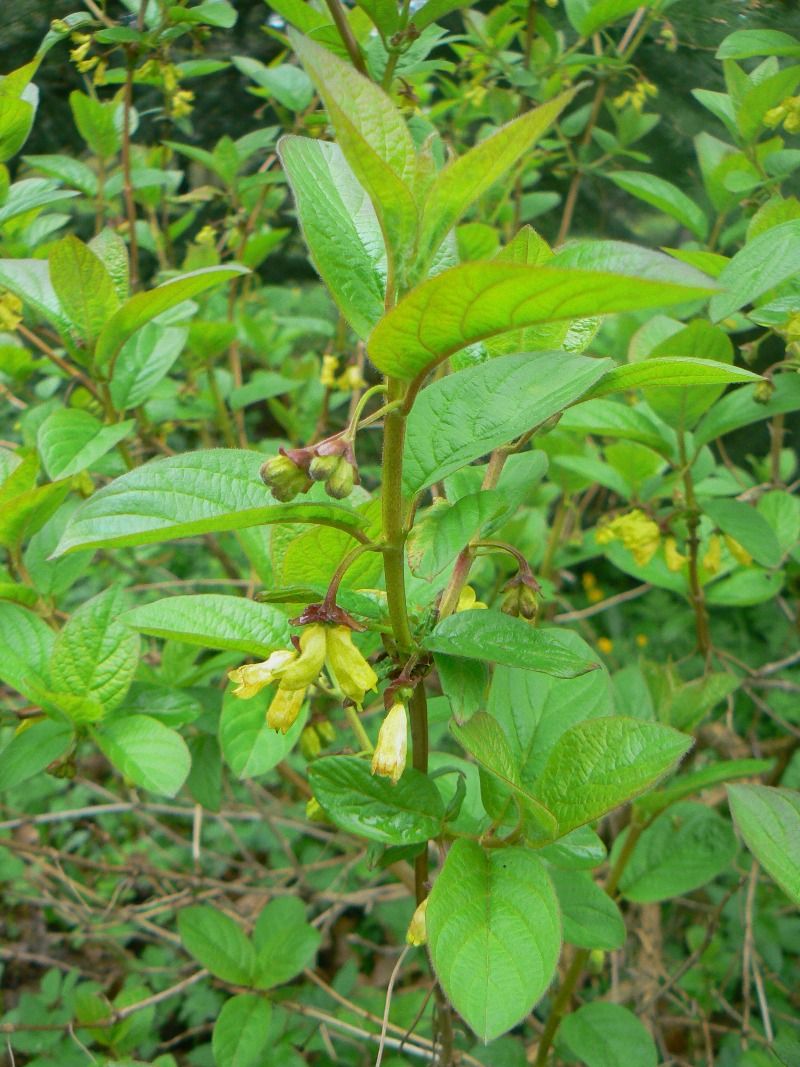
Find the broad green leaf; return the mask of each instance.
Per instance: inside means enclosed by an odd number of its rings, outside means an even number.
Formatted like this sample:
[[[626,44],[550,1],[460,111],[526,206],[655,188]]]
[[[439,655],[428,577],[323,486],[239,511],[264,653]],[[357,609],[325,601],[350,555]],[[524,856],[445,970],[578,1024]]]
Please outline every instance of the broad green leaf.
[[[743,501],[721,498],[703,499],[701,506],[703,511],[722,532],[734,538],[757,562],[765,567],[774,568],[780,565],[783,554],[779,543],[771,527],[758,510]]]
[[[500,261],[474,262],[450,268],[412,289],[379,323],[369,338],[368,351],[373,364],[386,374],[410,380],[469,345],[512,330],[547,322],[659,307],[701,298],[715,292],[712,282],[698,272],[663,255],[615,242],[586,242],[560,252],[544,266],[530,266]]]
[[[113,587],[82,604],[73,614],[57,636],[51,655],[50,672],[53,691],[80,697],[85,696],[95,699],[106,712],[119,705],[127,692],[138,664],[140,643],[138,635],[131,632],[118,618],[127,601],[121,587]]]
[[[185,949],[196,960],[216,977],[234,985],[250,985],[255,968],[255,950],[239,925],[226,914],[206,905],[199,905],[181,909],[177,920],[178,930]]]
[[[0,164],[12,159],[23,147],[31,131],[35,117],[36,109],[31,102],[2,92],[0,86]]]
[[[716,52],[716,58],[720,60],[731,59],[742,59],[760,56],[800,56],[800,41],[789,34],[778,30],[762,29],[744,29],[732,33],[725,37]]]
[[[69,724],[44,718],[29,722],[15,734],[0,752],[0,791],[12,788],[43,771],[54,761],[65,755],[72,746],[74,739],[73,727]]]
[[[729,607],[758,605],[773,599],[780,593],[785,579],[785,573],[781,571],[769,572],[752,566],[715,581],[707,589],[706,597],[708,604]]]
[[[138,406],[148,399],[158,384],[168,373],[183,350],[189,332],[185,327],[171,326],[163,327],[155,323],[147,323],[124,344],[115,363],[110,386],[111,399],[115,409],[120,412]]]
[[[248,273],[247,268],[234,264],[206,267],[174,278],[147,292],[138,293],[128,299],[104,326],[98,338],[95,354],[95,365],[98,370],[108,372],[114,365],[124,344],[138,330],[153,319],[179,304],[217,285]]]
[[[615,171],[605,175],[620,188],[674,218],[693,233],[700,241],[704,241],[708,230],[708,219],[701,208],[674,184],[654,174],[632,171]]]
[[[463,496],[452,505],[440,501],[416,521],[407,541],[407,553],[410,571],[415,575],[430,581],[450,564],[458,554],[488,523],[507,510],[504,494],[495,490],[488,490]]]
[[[37,614],[19,605],[0,600],[0,641],[3,651],[0,661],[0,680],[18,691],[33,702],[38,702],[38,696],[48,685],[49,660],[56,633]]]
[[[484,708],[489,685],[490,673],[488,665],[480,661],[442,654],[433,656],[439,681],[443,694],[449,702],[452,714],[459,723]]]
[[[309,778],[315,797],[331,820],[343,830],[376,841],[394,845],[406,845],[425,841],[438,835],[441,831],[444,812],[442,801],[433,781],[408,766],[395,786],[385,778],[371,775],[369,762],[354,756],[331,756],[316,760],[309,767]]]
[[[682,775],[671,781],[662,789],[652,792],[638,799],[635,803],[636,810],[648,816],[656,814],[678,801],[718,784],[736,779],[753,777],[767,773],[774,766],[771,760],[742,759],[738,760],[727,760],[709,765],[699,770]]]
[[[567,871],[554,867],[549,873],[557,894],[562,917],[564,941],[577,947],[595,950],[612,951],[623,947],[626,935],[625,923],[616,904],[594,881],[588,873],[581,871]]]
[[[272,651],[289,645],[289,628],[285,615],[271,606],[241,597],[218,594],[198,594],[169,597],[128,610],[120,617],[123,623],[142,633],[170,640],[175,640],[205,647],[238,651],[257,657],[265,658]]]
[[[92,153],[106,159],[116,154],[120,150],[123,125],[122,115],[123,105],[119,99],[103,101],[74,90],[69,97],[69,102],[78,131],[87,144]]]
[[[613,705],[607,672],[602,668],[568,680],[508,667],[499,667],[494,670],[487,710],[504,728],[520,771],[520,780],[529,790],[541,772],[550,752],[562,734],[577,723],[609,714]],[[575,655],[589,658],[594,654],[578,634],[565,629],[561,631],[562,639]]]
[[[397,29],[399,25],[399,12],[396,0],[356,0],[358,6],[366,12],[383,37],[391,36]]]
[[[502,727],[492,716],[479,711],[464,723],[451,722],[451,732],[460,745],[474,758],[481,768],[504,787],[499,797],[495,793],[493,809],[488,812],[494,819],[502,818],[502,809],[507,807],[509,791],[513,796],[530,827],[530,838],[535,841],[555,838],[557,829],[556,820],[521,784],[518,766]]]
[[[233,697],[230,691],[225,694],[219,728],[219,741],[226,762],[239,780],[258,777],[270,771],[286,757],[297,742],[307,719],[307,709],[303,709],[294,724],[285,735],[266,726],[266,711],[275,691],[274,687],[246,701]]]
[[[763,124],[766,113],[772,108],[778,105],[787,97],[792,95],[800,82],[800,64],[790,67],[786,67],[761,80],[751,80],[739,98],[735,100],[736,123],[743,139],[747,141],[755,138]],[[733,61],[727,61],[725,67],[733,65]]]
[[[529,1013],[552,981],[561,947],[559,912],[555,893],[542,863],[531,852],[518,848],[505,848],[484,852],[476,842],[460,839],[453,844],[431,892],[426,917],[429,950],[434,969],[448,999],[480,1039],[487,1043],[512,1028]]]
[[[322,940],[318,930],[307,921],[305,905],[298,897],[279,897],[270,901],[261,912],[253,932],[253,941],[256,953],[256,962],[253,984],[257,989],[268,989],[289,981],[311,964]]]
[[[796,905],[800,906],[800,793],[789,789],[747,784],[728,786],[729,803],[736,825],[748,848],[767,872]]]
[[[17,296],[43,318],[54,325],[64,337],[68,336],[71,323],[61,306],[50,279],[50,273],[48,265],[45,261],[36,259],[1,259],[0,264],[0,285]]]
[[[170,9],[170,18],[178,22],[202,23],[211,26],[228,29],[232,28],[236,23],[238,15],[234,7],[228,0],[202,0],[202,2],[189,8],[174,4]]]
[[[556,815],[561,834],[592,821],[643,792],[674,766],[692,745],[692,738],[660,724],[621,717],[607,717],[587,720],[572,727],[562,734],[551,751],[546,763],[532,790],[537,799]]]
[[[359,73],[349,64],[307,38],[290,31],[290,40],[320,94],[336,133],[337,143],[358,181],[369,196],[381,225],[387,249],[392,258],[402,258],[415,238],[418,223],[417,208],[410,186],[416,173],[416,152],[412,138],[401,114],[381,88]]]
[[[443,17],[458,8],[469,6],[471,0],[426,0],[413,14],[412,23],[420,30]]]
[[[160,795],[175,796],[185,782],[190,770],[191,759],[188,747],[178,732],[165,726],[156,719],[146,715],[133,715],[113,719],[92,733],[96,744],[117,770],[137,786]]]
[[[685,387],[714,385],[722,383],[751,383],[761,377],[746,369],[727,365],[713,360],[690,358],[673,358],[665,357],[649,359],[619,366],[607,373],[588,394],[587,399],[602,397],[614,392],[635,388],[654,387]]]
[[[129,276],[130,272],[128,248],[123,238],[115,230],[105,227],[89,241],[88,247],[100,259],[112,280],[115,292],[120,301],[125,300],[129,294]]]
[[[37,209],[52,205],[57,202],[75,197],[77,193],[73,191],[60,189],[58,182],[37,178],[29,178],[16,182],[10,187],[4,200],[0,206],[0,225],[4,226],[10,221]]]
[[[794,373],[776,374],[773,380],[775,393],[765,402],[759,402],[755,386],[745,386],[724,396],[704,418],[695,431],[695,443],[698,448],[721,436],[747,425],[767,419],[774,415],[800,410],[800,376]]]
[[[119,308],[119,300],[112,279],[100,258],[85,244],[73,235],[69,235],[50,247],[48,259],[52,284],[63,309],[76,326],[86,344],[92,345],[105,324]]]
[[[505,125],[462,155],[451,160],[435,178],[425,197],[420,224],[419,247],[416,271],[422,276],[445,236],[472,205],[535,144],[574,97],[577,90],[571,89],[540,106],[523,114]]]
[[[661,814],[641,835],[619,881],[620,891],[626,898],[640,903],[660,901],[685,895],[704,885],[729,868],[737,852],[737,843],[731,824],[711,808],[701,803],[686,801],[675,804]],[[619,837],[617,844],[621,846],[623,839]],[[612,864],[616,855],[612,851]]]
[[[19,546],[24,540],[37,532],[58,509],[71,487],[69,479],[63,479],[56,482],[34,486],[14,496],[8,496],[3,500],[0,509],[0,544],[13,549]]]
[[[232,56],[232,62],[246,76],[254,80],[260,89],[252,90],[257,96],[274,97],[279,103],[293,111],[304,111],[312,101],[314,90],[312,83],[303,70],[291,64],[280,64],[276,66],[268,66],[256,59],[245,56]]]
[[[607,855],[606,847],[597,833],[588,826],[582,826],[572,831],[558,841],[545,846],[540,850],[539,855],[554,867],[568,871],[581,871],[596,868],[603,863]]]
[[[646,1028],[630,1010],[618,1004],[598,1000],[587,1003],[565,1017],[559,1029],[559,1039],[585,1067],[619,1067],[622,1063],[627,1067],[657,1067],[659,1056],[654,1040]]]
[[[57,598],[67,591],[86,571],[91,564],[91,553],[76,553],[70,557],[53,560],[50,557],[63,532],[69,517],[78,505],[78,500],[69,497],[39,531],[31,537],[24,552],[24,564],[38,593],[48,597]]]
[[[601,379],[611,365],[609,361],[561,353],[537,353],[504,356],[445,377],[433,383],[421,392],[408,418],[404,460],[404,486],[407,495],[413,495],[536,426],[573,403]]]
[[[272,1004],[264,997],[253,993],[236,995],[226,1000],[215,1021],[212,1038],[212,1050],[216,1067],[257,1067],[262,1062],[271,1040],[270,1027]]]
[[[294,194],[299,221],[314,264],[346,319],[360,337],[366,338],[384,312],[386,253],[378,220],[369,197],[358,182],[340,150],[335,144],[296,136],[285,136],[279,143],[279,153]]]
[[[276,504],[257,474],[264,458],[262,454],[236,449],[215,449],[155,460],[129,472],[96,493],[73,514],[55,555],[79,548],[136,545],[218,531],[240,529],[264,523],[313,522],[355,531],[364,525],[362,516],[343,505],[304,503]]]
[[[502,665],[522,668],[564,678],[572,678],[597,669],[600,665],[573,651],[568,637],[558,628],[533,629],[527,622],[494,610],[469,610],[451,615],[440,621],[423,642],[423,646],[430,651],[494,662]]]
[[[719,283],[723,290],[712,298],[709,309],[712,320],[718,322],[747,304],[756,302],[760,296],[800,273],[800,220],[793,220],[774,227],[747,243],[733,258],[720,274]]]
[[[653,7],[656,0],[595,0],[565,0],[565,8],[569,19],[574,29],[584,37],[589,37],[599,29],[632,14],[640,7]]]
[[[86,411],[66,408],[56,410],[41,423],[37,435],[37,444],[46,472],[51,479],[68,478],[92,467],[94,463],[129,435],[135,426],[135,419],[105,426],[97,419]]]
[[[575,405],[564,413],[559,423],[559,429],[572,431],[579,435],[590,434],[641,443],[661,453],[672,454],[675,446],[675,433],[642,404],[633,407],[625,403],[600,399],[590,399]],[[612,371],[601,382],[612,376],[617,371]]]

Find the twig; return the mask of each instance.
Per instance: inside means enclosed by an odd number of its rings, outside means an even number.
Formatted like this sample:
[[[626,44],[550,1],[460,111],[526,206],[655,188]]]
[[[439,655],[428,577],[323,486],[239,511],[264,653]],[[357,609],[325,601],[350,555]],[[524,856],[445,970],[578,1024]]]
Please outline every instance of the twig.
[[[652,589],[652,584],[644,583],[631,589],[607,598],[600,602],[583,609],[558,614],[554,616],[554,621],[559,623],[575,621],[591,617],[618,605],[638,598],[644,595]]]
[[[382,1021],[379,1045],[377,1057],[375,1063],[375,1067],[380,1067],[383,1058],[383,1054],[386,1043],[392,994],[394,986],[402,965],[408,953],[410,946],[406,945],[400,955],[391,973],[387,987],[384,1011]]]

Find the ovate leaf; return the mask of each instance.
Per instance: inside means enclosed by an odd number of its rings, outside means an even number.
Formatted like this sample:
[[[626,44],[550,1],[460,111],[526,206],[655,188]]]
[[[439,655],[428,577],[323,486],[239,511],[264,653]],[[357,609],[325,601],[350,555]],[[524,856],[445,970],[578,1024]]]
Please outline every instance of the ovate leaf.
[[[728,786],[729,801],[735,822],[747,846],[759,862],[796,905],[800,906],[800,793],[789,789],[747,784]]]
[[[559,1029],[560,1038],[571,1052],[587,1067],[619,1067],[623,1063],[628,1067],[657,1067],[659,1056],[653,1039],[649,1032],[630,1010],[620,1005],[603,1001],[594,1001],[583,1005],[576,1011],[567,1015]]]
[[[238,651],[257,657],[265,658],[272,651],[289,645],[289,629],[286,616],[272,606],[241,597],[218,594],[197,594],[170,597],[133,608],[122,615],[122,622],[140,632],[162,638],[206,647]]]
[[[730,366],[715,360],[684,358],[655,357],[637,362],[623,365],[612,370],[589,392],[587,399],[601,397],[614,392],[635,388],[656,387],[671,387],[675,388],[714,385],[726,383],[750,383],[758,380],[759,376],[744,368]]]
[[[188,747],[179,733],[147,715],[133,715],[113,719],[94,732],[94,738],[99,748],[119,772],[137,786],[157,794],[172,797],[179,791],[189,774],[191,759]]]
[[[45,718],[28,724],[13,736],[0,753],[0,791],[12,788],[45,770],[53,761],[60,758],[71,748],[74,738],[73,729],[70,724]]]
[[[265,997],[250,993],[237,995],[226,1000],[214,1024],[212,1039],[212,1049],[216,1067],[255,1067],[262,1062],[270,1040],[271,1003]]]
[[[708,220],[702,209],[674,184],[656,175],[632,171],[618,171],[610,173],[606,176],[620,188],[655,207],[676,219],[701,241],[706,238],[708,227]]]
[[[621,948],[626,938],[625,922],[616,904],[594,881],[587,872],[572,870],[562,870],[556,867],[549,871],[558,897],[561,911],[565,941],[580,948],[595,949],[610,951]]]
[[[255,968],[255,953],[252,945],[239,925],[227,915],[209,906],[201,905],[182,909],[178,915],[178,930],[184,946],[193,958],[223,981],[238,985],[249,985]]]
[[[724,291],[713,297],[709,310],[713,321],[720,321],[748,303],[756,302],[761,295],[800,273],[800,220],[793,220],[774,227],[747,243],[733,258],[720,274],[719,283]]]
[[[85,244],[73,235],[69,235],[52,246],[48,257],[52,284],[63,309],[76,326],[86,344],[92,345],[107,321],[119,309],[119,301],[112,279],[100,258]]]
[[[266,905],[260,914],[253,933],[253,940],[256,952],[256,964],[254,982],[255,988],[268,989],[289,981],[311,964],[322,939],[319,931],[307,921],[304,903],[298,897],[280,897],[272,900]]]
[[[136,421],[131,420],[106,426],[89,413],[79,409],[58,409],[51,414],[40,424],[37,436],[37,443],[46,472],[51,479],[67,478],[91,467],[97,461],[131,433]]]
[[[435,972],[450,1002],[483,1042],[491,1041],[521,1021],[545,992],[553,976],[560,951],[560,924],[556,896],[541,861],[529,851],[514,847],[484,852],[477,843],[463,839],[454,842],[430,895],[427,916],[428,944]]]
[[[96,493],[72,515],[55,555],[80,547],[120,546],[142,544],[217,531],[240,529],[264,523],[317,522],[353,531],[363,526],[364,518],[344,505],[305,503],[276,504],[257,474],[264,455],[244,450],[218,449],[185,454],[153,461],[129,472]]]

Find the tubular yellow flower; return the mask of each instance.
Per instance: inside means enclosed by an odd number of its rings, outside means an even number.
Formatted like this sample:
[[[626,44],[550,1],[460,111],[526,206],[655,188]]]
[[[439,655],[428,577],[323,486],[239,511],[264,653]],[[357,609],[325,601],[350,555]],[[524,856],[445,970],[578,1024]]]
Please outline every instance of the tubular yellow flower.
[[[477,600],[477,595],[473,587],[466,584],[461,591],[458,602],[455,609],[456,613],[468,610],[479,609],[488,609],[488,604]]]
[[[322,385],[327,388],[334,388],[336,384],[336,375],[338,371],[339,361],[337,356],[326,352],[323,356],[322,367],[319,380]]]
[[[376,747],[372,759],[371,774],[388,777],[394,785],[399,781],[405,767],[407,752],[407,715],[405,707],[402,703],[395,703],[387,714],[380,728]]]
[[[427,940],[426,919],[426,912],[429,898],[426,897],[417,907],[410,922],[406,936],[406,941],[409,945],[417,947],[425,944]]]
[[[278,675],[279,671],[298,657],[298,653],[293,650],[280,650],[271,654],[266,661],[242,666],[228,672],[228,678],[237,684],[237,688],[233,690],[233,695],[243,699],[247,699],[255,695],[265,687],[273,682]]]
[[[281,685],[278,689],[267,712],[266,721],[269,727],[284,734],[289,730],[296,720],[302,707],[306,692],[306,688],[298,689],[288,689]]]
[[[374,670],[353,643],[351,630],[346,626],[327,627],[327,644],[326,659],[328,667],[346,696],[357,704],[362,704],[367,690],[376,689],[378,679]]]
[[[664,543],[664,553],[666,565],[671,572],[679,572],[689,558],[684,555],[678,550],[675,537],[667,537]]]
[[[749,566],[752,562],[753,558],[749,552],[735,539],[729,535],[725,535],[725,543],[730,553],[736,561],[745,566]]]
[[[718,534],[711,534],[707,548],[702,560],[702,564],[705,570],[711,575],[716,575],[720,569],[721,565],[721,540]]]
[[[596,543],[603,545],[619,540],[632,554],[637,564],[643,566],[650,562],[659,547],[661,535],[658,525],[641,510],[635,509],[629,513],[619,516],[597,528],[595,534]]]
[[[303,690],[317,680],[322,669],[326,654],[326,627],[318,622],[305,628],[299,640],[300,655],[279,672],[280,684],[282,688],[293,690]]]

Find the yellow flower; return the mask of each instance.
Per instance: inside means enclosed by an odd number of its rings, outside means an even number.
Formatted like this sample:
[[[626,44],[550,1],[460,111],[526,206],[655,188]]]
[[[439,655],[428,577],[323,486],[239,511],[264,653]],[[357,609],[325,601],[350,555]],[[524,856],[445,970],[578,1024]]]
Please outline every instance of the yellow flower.
[[[745,566],[749,566],[752,562],[753,558],[749,552],[735,539],[729,535],[725,535],[725,543],[730,553],[736,561]]]
[[[233,691],[233,695],[243,699],[248,699],[253,696],[272,683],[278,675],[279,670],[298,657],[298,653],[293,650],[280,650],[271,654],[266,661],[242,666],[228,672],[228,678],[232,681],[237,683],[237,687]]]
[[[356,704],[362,704],[367,691],[377,688],[377,674],[353,643],[351,630],[346,626],[342,625],[327,628],[327,644],[326,661],[329,669],[344,694]]]
[[[355,364],[349,364],[335,382],[339,389],[350,391],[356,391],[364,388],[367,384],[363,376],[361,369]]]
[[[326,388],[330,389],[335,387],[336,383],[336,375],[338,370],[339,360],[334,354],[325,353],[323,356],[322,368],[320,376],[320,383]]]
[[[79,63],[85,58],[91,46],[91,39],[86,39],[77,47],[70,50],[70,60],[74,63]]]
[[[371,774],[388,777],[394,785],[399,781],[405,767],[407,752],[407,713],[404,705],[398,702],[394,704],[386,716],[380,728],[376,747],[372,759]]]
[[[178,119],[188,116],[193,111],[194,92],[187,90],[179,90],[172,96],[170,104],[170,113],[173,118]]]
[[[280,685],[267,711],[266,722],[269,727],[283,734],[287,733],[298,717],[306,694],[306,688],[292,690]]]
[[[299,640],[300,655],[288,662],[279,672],[280,687],[293,690],[304,689],[317,680],[321,672],[326,657],[326,627],[320,623],[315,623],[305,628]]]
[[[0,298],[0,329],[11,331],[15,330],[22,320],[22,313],[23,305],[21,299],[14,294],[6,291]]]
[[[461,591],[457,605],[455,609],[456,613],[468,610],[479,609],[488,609],[488,604],[477,600],[477,596],[475,590],[470,586],[466,584]]]
[[[602,637],[598,639],[597,644],[599,651],[606,655],[610,654],[613,650],[613,644],[612,640],[606,637]]]
[[[426,921],[426,912],[429,898],[426,897],[417,907],[413,915],[407,931],[406,938],[407,943],[412,946],[420,946],[425,944],[427,940]]]
[[[635,641],[636,645],[640,648],[646,648],[649,642],[648,636],[642,633],[638,633],[635,637]]]
[[[77,70],[81,73],[86,73],[95,68],[99,62],[99,56],[92,56],[77,63]]]
[[[679,572],[689,558],[678,551],[676,539],[673,537],[667,537],[664,543],[664,552],[666,565],[671,572]]]
[[[650,562],[659,547],[661,536],[658,525],[640,510],[636,509],[599,526],[596,530],[595,537],[597,543],[603,545],[619,540],[632,554],[636,563],[643,567]]]
[[[711,534],[707,548],[702,560],[702,564],[705,570],[711,575],[717,574],[721,566],[721,540],[718,534]]]

